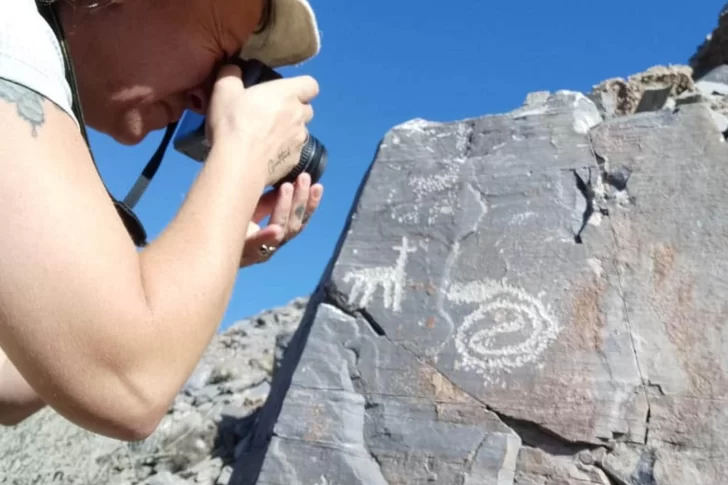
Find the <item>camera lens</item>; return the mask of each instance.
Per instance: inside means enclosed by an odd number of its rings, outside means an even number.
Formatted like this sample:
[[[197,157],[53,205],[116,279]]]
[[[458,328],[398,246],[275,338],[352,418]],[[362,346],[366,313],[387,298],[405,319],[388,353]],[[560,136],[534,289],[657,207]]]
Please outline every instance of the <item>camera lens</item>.
[[[314,136],[309,134],[308,140],[302,148],[299,163],[282,179],[275,185],[276,188],[286,182],[294,182],[299,175],[304,172],[308,173],[311,177],[311,184],[317,183],[325,170],[328,156],[325,146]]]

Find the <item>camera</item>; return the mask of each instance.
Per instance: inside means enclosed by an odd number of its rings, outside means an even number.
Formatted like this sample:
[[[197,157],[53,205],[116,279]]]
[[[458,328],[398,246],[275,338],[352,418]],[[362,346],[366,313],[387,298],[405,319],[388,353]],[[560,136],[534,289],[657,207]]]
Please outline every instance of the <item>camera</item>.
[[[202,162],[207,158],[211,146],[205,135],[205,117],[196,113],[187,111],[179,122],[173,144],[175,150],[195,160]],[[273,186],[277,187],[286,182],[293,182],[301,173],[306,172],[310,175],[312,184],[318,182],[326,167],[328,156],[325,146],[313,135],[309,134],[308,138],[302,149],[298,164],[284,177]],[[280,74],[265,64],[255,59],[247,60],[235,58],[230,60],[238,65],[242,72],[242,82],[246,88],[268,81],[283,78]]]

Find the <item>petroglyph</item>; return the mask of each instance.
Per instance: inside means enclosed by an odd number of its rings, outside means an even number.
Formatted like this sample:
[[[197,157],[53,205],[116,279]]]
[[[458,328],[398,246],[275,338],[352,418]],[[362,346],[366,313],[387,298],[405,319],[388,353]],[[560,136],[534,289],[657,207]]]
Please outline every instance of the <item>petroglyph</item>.
[[[343,278],[344,283],[354,282],[349,294],[349,304],[354,304],[358,299],[358,306],[365,307],[369,304],[377,289],[382,288],[384,307],[397,312],[401,310],[401,305],[406,276],[405,269],[409,254],[417,251],[417,246],[410,246],[407,237],[403,235],[401,245],[391,248],[399,252],[394,266],[368,267],[349,272]]]
[[[549,308],[540,300],[517,287],[493,280],[487,280],[482,282],[478,281],[462,284],[452,284],[448,290],[447,296],[451,301],[459,303],[477,303],[478,307],[463,319],[454,336],[456,349],[461,359],[456,365],[460,369],[476,371],[486,377],[486,381],[497,380],[497,373],[506,373],[536,361],[556,338],[560,329],[558,323],[550,313]]]
[[[415,197],[413,202],[404,211],[392,210],[391,217],[401,224],[422,224],[422,218],[426,216],[426,224],[431,225],[436,223],[439,216],[454,214],[457,201],[457,190],[463,167],[467,160],[465,154],[468,142],[468,129],[466,125],[458,125],[456,133],[448,132],[436,134],[436,138],[456,137],[456,149],[460,155],[445,158],[441,160],[437,172],[433,174],[413,176],[409,179],[408,183]],[[394,192],[390,192],[387,203],[391,203]],[[423,203],[427,204],[427,208],[421,207]]]
[[[470,183],[467,188],[479,206],[480,210],[471,227],[463,227],[446,260],[439,287],[444,289],[449,287],[452,274],[453,267],[460,254],[461,240],[471,233],[477,233],[482,220],[489,213],[489,205],[484,195],[476,188],[475,184]],[[447,327],[448,336],[451,336],[456,327],[455,321],[452,317],[445,309],[443,305],[443,299],[447,297],[443,291],[439,291],[437,295],[436,306],[437,309]],[[450,337],[442,341],[439,345],[435,346],[428,351],[428,356],[436,360],[438,355],[445,347],[449,343]],[[470,167],[474,171],[474,167]]]
[[[511,217],[510,224],[515,225],[525,225],[528,221],[528,220],[532,218],[537,217],[536,213],[531,211],[527,211],[522,213],[516,214]]]

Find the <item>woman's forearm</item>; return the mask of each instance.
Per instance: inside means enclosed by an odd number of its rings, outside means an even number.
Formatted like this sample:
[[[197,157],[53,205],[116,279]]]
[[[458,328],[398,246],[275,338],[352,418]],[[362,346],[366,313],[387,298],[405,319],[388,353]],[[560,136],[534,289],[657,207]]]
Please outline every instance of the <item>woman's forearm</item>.
[[[143,342],[135,343],[136,355],[134,367],[140,371],[135,379],[143,387],[166,401],[172,400],[196,365],[222,319],[232,293],[249,222],[265,185],[263,165],[252,151],[241,151],[241,146],[221,144],[216,145],[176,217],[158,238],[140,254],[140,273],[150,316],[149,328],[142,331],[147,335]]]

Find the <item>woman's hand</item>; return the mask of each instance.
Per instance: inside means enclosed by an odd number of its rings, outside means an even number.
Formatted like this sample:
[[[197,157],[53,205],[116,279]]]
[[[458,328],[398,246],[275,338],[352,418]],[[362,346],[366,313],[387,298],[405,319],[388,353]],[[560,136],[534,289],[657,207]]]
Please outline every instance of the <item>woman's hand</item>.
[[[261,161],[259,168],[265,172],[266,185],[273,185],[289,173],[298,163],[302,148],[308,138],[307,126],[314,114],[310,102],[318,95],[319,89],[317,82],[311,76],[302,76],[273,80],[245,88],[242,81],[242,74],[238,65],[228,64],[221,68],[213,92],[207,118],[207,134],[212,144],[222,143],[248,147],[254,150],[254,158]]]
[[[281,246],[300,234],[310,218],[318,207],[323,193],[323,186],[319,184],[310,185],[310,174],[302,173],[296,180],[295,184],[285,183],[276,191],[270,191],[262,196],[247,230],[247,236],[241,261],[240,268],[267,261]],[[262,228],[257,224],[270,214],[270,219],[268,225]]]

